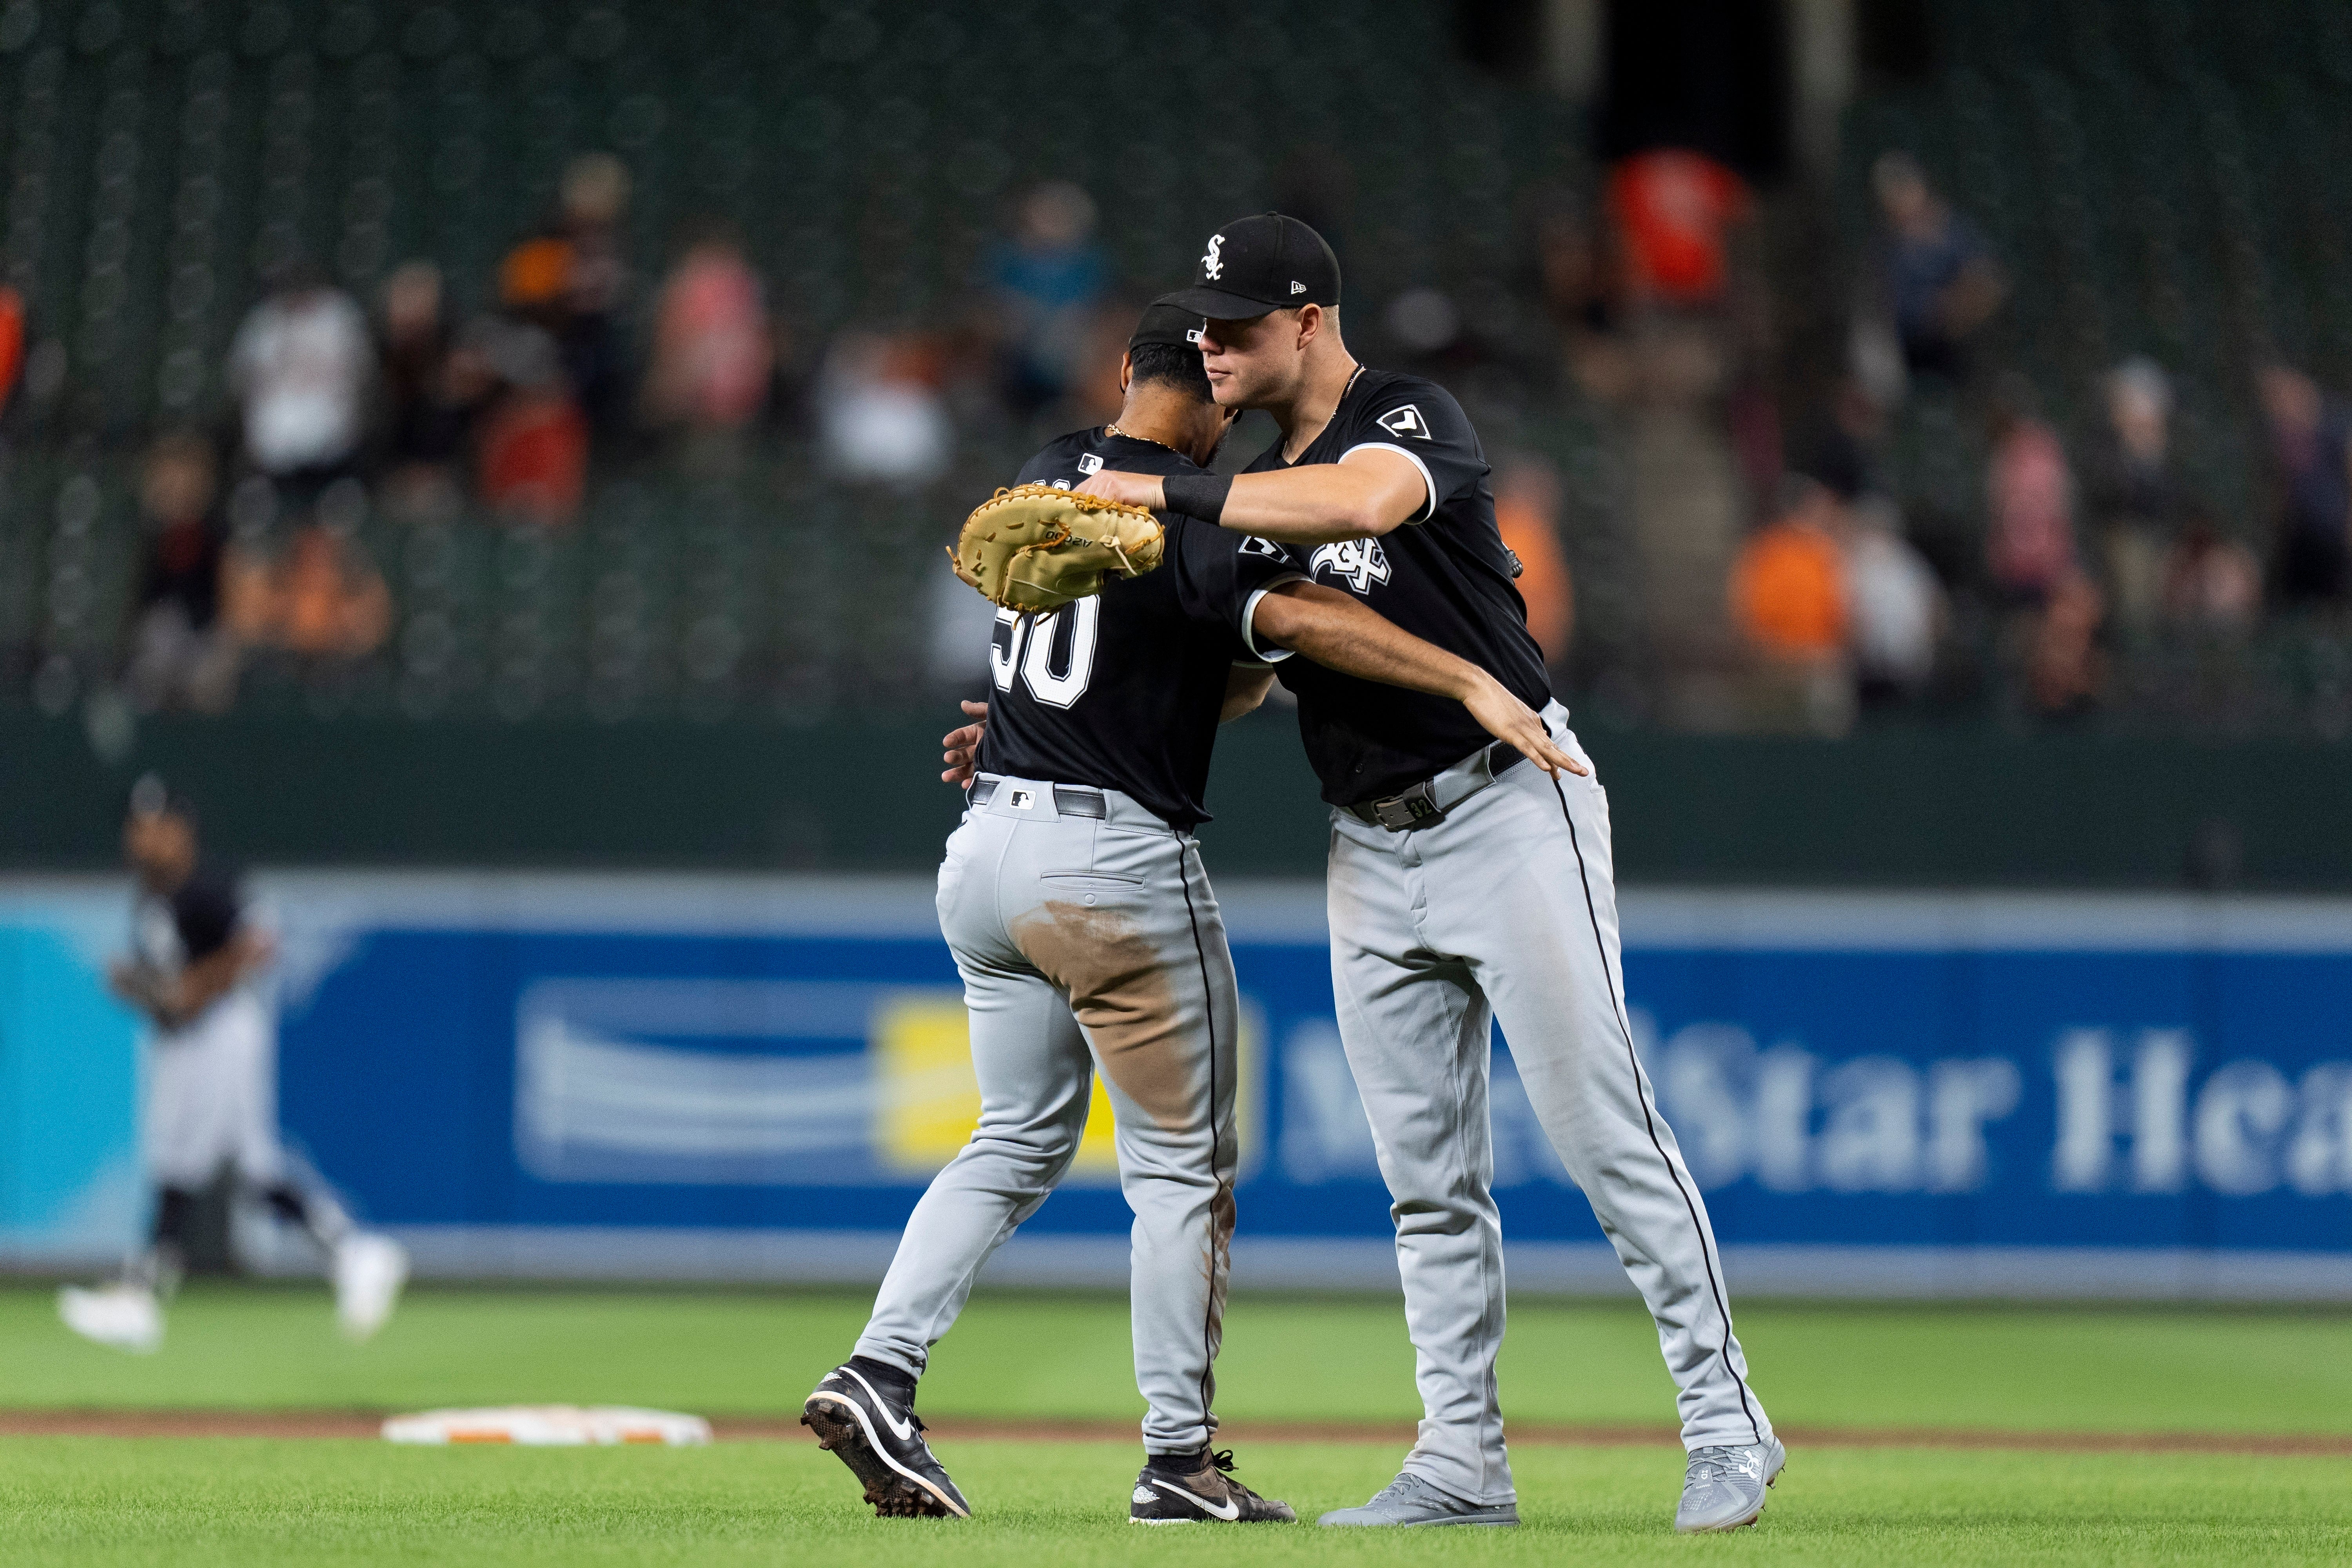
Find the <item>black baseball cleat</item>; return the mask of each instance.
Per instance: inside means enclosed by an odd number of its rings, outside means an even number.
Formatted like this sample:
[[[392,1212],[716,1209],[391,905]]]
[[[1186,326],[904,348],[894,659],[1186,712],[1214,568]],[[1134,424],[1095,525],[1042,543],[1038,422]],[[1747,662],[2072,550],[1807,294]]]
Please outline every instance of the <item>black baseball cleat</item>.
[[[843,1365],[827,1375],[807,1399],[801,1421],[817,1436],[821,1447],[836,1454],[865,1486],[865,1498],[879,1517],[970,1518],[970,1508],[921,1436],[925,1427],[910,1407],[882,1393],[853,1366]]]
[[[1131,1500],[1130,1523],[1151,1525],[1204,1522],[1296,1522],[1297,1515],[1286,1503],[1261,1497],[1230,1475],[1235,1468],[1231,1450],[1196,1456],[1154,1456],[1139,1477]]]

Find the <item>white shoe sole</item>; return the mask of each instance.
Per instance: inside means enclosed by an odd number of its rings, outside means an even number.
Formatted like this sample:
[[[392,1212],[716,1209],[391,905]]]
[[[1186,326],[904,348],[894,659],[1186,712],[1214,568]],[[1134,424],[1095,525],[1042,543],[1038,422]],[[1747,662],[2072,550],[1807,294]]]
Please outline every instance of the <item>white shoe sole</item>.
[[[371,1248],[375,1261],[348,1270],[355,1279],[347,1282],[344,1269],[338,1268],[336,1284],[338,1324],[346,1340],[365,1343],[391,1321],[412,1269],[405,1249],[390,1241],[368,1241],[356,1244]]]
[[[58,1292],[58,1310],[61,1322],[78,1336],[100,1345],[134,1354],[152,1354],[160,1349],[164,1331],[160,1310],[150,1304],[147,1319],[135,1326],[102,1319],[121,1319],[124,1314],[109,1302],[104,1292],[67,1286]]]
[[[898,1464],[882,1446],[866,1411],[855,1401],[825,1390],[812,1394],[805,1404],[802,1422],[818,1436],[821,1447],[835,1453],[866,1488],[866,1500],[885,1517],[884,1510],[904,1500],[913,1500],[920,1510],[935,1517],[969,1518],[969,1513],[926,1479]]]

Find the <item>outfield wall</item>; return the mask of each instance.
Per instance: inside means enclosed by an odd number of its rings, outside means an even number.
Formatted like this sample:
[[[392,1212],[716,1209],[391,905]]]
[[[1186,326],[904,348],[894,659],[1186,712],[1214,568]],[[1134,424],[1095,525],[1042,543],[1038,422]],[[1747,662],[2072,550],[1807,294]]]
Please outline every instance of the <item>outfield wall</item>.
[[[2352,901],[2175,897],[1857,894],[1632,889],[1623,900],[1631,1021],[1665,1110],[1706,1194],[1735,1286],[1790,1293],[2352,1300]],[[278,872],[255,879],[280,936],[281,1106],[289,1136],[368,1218],[404,1236],[427,1275],[871,1281],[926,1177],[959,1146],[975,1113],[958,986],[921,879]],[[90,1267],[121,1256],[142,1224],[135,1163],[136,1030],[103,998],[99,966],[127,924],[118,881],[0,880],[0,1256],[17,1268]],[[1393,1287],[1384,1193],[1333,1025],[1318,889],[1307,884],[1228,884],[1223,897],[1245,1004],[1238,1286]],[[1587,1207],[1542,1139],[1505,1051],[1496,1055],[1497,1178],[1514,1282],[1526,1289],[1626,1289]],[[1071,1178],[992,1268],[997,1281],[1111,1283],[1122,1279],[1129,1215],[1115,1185],[1106,1115],[1096,1118]]]

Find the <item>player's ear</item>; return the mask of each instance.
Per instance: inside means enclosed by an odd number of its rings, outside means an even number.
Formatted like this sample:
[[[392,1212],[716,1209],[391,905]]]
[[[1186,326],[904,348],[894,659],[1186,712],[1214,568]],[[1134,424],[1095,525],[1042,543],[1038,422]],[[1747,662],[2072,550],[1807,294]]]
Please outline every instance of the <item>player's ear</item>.
[[[1122,395],[1126,394],[1129,387],[1132,378],[1132,360],[1131,352],[1123,352],[1120,362],[1119,375],[1119,384]]]
[[[1310,303],[1299,308],[1297,316],[1297,347],[1302,351],[1318,334],[1323,325],[1323,310],[1318,305]]]

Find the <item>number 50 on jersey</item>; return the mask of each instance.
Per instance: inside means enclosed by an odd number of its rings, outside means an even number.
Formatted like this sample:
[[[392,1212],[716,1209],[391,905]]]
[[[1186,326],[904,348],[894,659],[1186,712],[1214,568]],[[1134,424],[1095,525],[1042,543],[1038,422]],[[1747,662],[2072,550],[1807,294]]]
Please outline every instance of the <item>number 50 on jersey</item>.
[[[997,689],[1011,692],[1017,674],[1039,703],[1068,710],[1087,689],[1096,652],[1101,602],[1097,595],[1076,601],[1066,609],[1041,616],[998,609],[989,655],[992,681]]]

